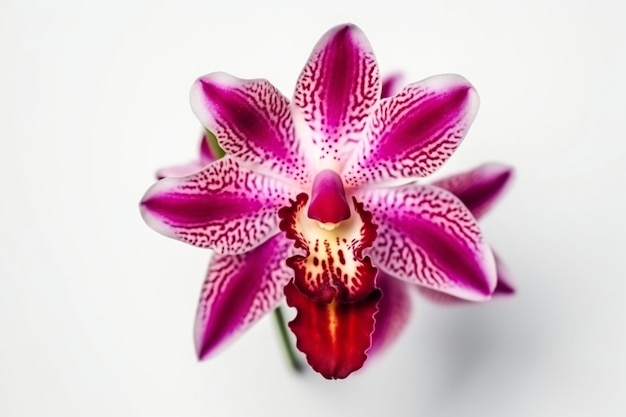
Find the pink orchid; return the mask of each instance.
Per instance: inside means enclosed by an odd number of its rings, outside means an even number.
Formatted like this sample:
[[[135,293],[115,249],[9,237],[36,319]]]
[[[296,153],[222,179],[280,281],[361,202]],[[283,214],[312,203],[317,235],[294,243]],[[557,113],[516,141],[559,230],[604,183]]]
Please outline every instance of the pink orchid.
[[[440,75],[409,85],[394,96],[383,98],[382,85],[374,55],[364,34],[352,24],[332,28],[318,43],[298,79],[292,103],[266,80],[244,80],[217,72],[200,78],[191,89],[192,108],[206,129],[214,134],[227,156],[217,160],[203,148],[204,158],[195,168],[208,164],[198,172],[182,177],[170,177],[172,170],[148,190],[141,202],[142,216],[151,227],[168,237],[215,250],[200,299],[195,326],[196,350],[203,360],[279,304],[283,297],[298,313],[290,325],[309,364],[326,378],[344,378],[364,365],[367,349],[380,347],[395,334],[408,283],[458,300],[487,301],[497,288],[498,273],[493,255],[481,233],[473,213],[479,215],[489,207],[510,177],[509,168],[491,165],[428,186],[415,181],[439,168],[460,144],[476,114],[479,100],[471,84],[458,75]]]

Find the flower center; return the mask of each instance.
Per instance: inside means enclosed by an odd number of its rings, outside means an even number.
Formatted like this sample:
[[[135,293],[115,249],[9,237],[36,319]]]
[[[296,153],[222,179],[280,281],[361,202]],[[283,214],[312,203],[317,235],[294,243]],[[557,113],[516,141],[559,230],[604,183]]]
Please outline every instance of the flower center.
[[[326,169],[319,172],[316,176],[313,183],[311,197],[311,201],[309,205],[307,214],[309,218],[316,220],[320,223],[320,227],[327,230],[333,230],[339,222],[350,218],[350,208],[345,193],[343,183],[340,177],[334,170]]]

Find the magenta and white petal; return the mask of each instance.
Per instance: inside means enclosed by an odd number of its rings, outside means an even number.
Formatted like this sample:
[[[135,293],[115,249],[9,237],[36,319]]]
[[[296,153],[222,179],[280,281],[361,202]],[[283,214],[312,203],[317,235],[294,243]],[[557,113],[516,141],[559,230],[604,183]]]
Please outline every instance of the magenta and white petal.
[[[507,269],[496,254],[494,254],[497,272],[497,282],[493,292],[493,297],[509,296],[515,294],[515,290],[509,279]],[[416,286],[417,289],[422,296],[432,302],[438,304],[446,305],[467,304],[469,301],[432,289],[420,286]]]
[[[412,308],[410,293],[410,284],[395,278],[380,270],[376,279],[376,284],[382,293],[382,298],[378,304],[378,311],[375,316],[375,329],[372,335],[372,343],[367,355],[376,355],[393,344],[405,328],[409,320]]]
[[[209,165],[203,170],[193,175],[181,178],[166,178],[158,182],[147,191],[140,204],[142,215],[147,224],[160,233],[196,246],[212,248],[218,252],[234,254],[248,251],[256,247],[278,232],[278,209],[287,204],[292,193],[292,189],[280,182],[242,167],[233,159],[226,157]]]
[[[354,25],[341,25],[330,30],[323,36],[314,49],[298,80],[294,95],[294,117],[297,122],[298,136],[307,150],[307,155],[313,163],[332,169],[341,166],[345,157],[350,154],[356,143],[361,142],[364,127],[374,105],[380,97],[381,85],[379,72],[375,57],[370,45],[362,31]]]
[[[386,189],[359,190],[355,195],[374,216],[374,221],[378,226],[378,236],[369,253],[375,266],[392,276],[464,299],[475,301],[489,299],[495,287],[497,278],[493,255],[482,235],[476,220],[462,202],[448,192],[440,188],[413,183],[401,187]]]
[[[477,219],[483,216],[493,205],[502,194],[513,177],[513,168],[506,165],[495,163],[488,163],[466,172],[450,176],[434,182],[433,185],[440,187],[449,191],[459,198],[468,208]]]
[[[308,174],[300,148],[299,142],[295,140],[295,131],[289,101],[269,81],[261,79],[247,80],[237,78],[224,73],[213,73],[200,78],[192,86],[190,97],[193,111],[204,126],[215,135],[219,144],[225,152],[250,167],[261,172],[271,171],[285,178],[294,180],[301,183],[308,181]]]
[[[275,308],[283,297],[283,288],[289,281],[294,272],[286,266],[285,261],[294,251],[292,242],[288,240],[280,233],[252,251],[236,255],[227,255],[215,254],[212,258],[202,290],[197,310],[195,326],[195,341],[196,351],[199,359],[205,359],[215,353],[222,347],[256,322],[266,313]]]
[[[477,94],[469,82],[461,76],[448,74],[432,77],[404,88],[401,92],[390,98],[382,100],[369,121],[365,139],[359,145],[343,171],[347,186],[352,187],[402,178],[422,177],[432,173],[445,162],[456,149],[465,135],[476,115],[479,103]]]

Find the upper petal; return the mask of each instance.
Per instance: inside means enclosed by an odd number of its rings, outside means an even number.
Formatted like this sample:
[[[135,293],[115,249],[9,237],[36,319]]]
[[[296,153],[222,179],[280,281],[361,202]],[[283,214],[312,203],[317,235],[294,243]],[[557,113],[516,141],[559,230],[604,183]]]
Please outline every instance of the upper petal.
[[[412,183],[399,188],[362,190],[356,194],[367,210],[371,211],[378,226],[378,236],[370,251],[372,263],[390,275],[468,300],[483,300],[490,297],[496,284],[496,270],[493,256],[481,233],[476,221],[467,208],[453,195],[440,188]]]
[[[488,211],[501,195],[513,177],[513,168],[502,164],[490,163],[478,167],[466,172],[450,176],[434,182],[433,184],[449,191],[459,198],[468,208],[476,218],[480,218]]]
[[[400,178],[422,177],[433,172],[446,161],[455,150],[465,135],[478,110],[478,96],[469,82],[459,75],[438,75],[408,86],[395,96],[382,100],[369,121],[365,140],[360,143],[346,166],[344,176],[347,185],[355,187],[364,184]]]
[[[180,178],[166,178],[158,182],[147,191],[141,202],[142,215],[147,224],[157,231],[169,237],[175,238],[197,246],[211,248],[220,253],[240,253],[253,249],[278,232],[277,209],[287,204],[292,193],[291,188],[280,182],[242,167],[233,159],[226,157],[209,165],[203,170],[191,176]]]
[[[283,288],[289,281],[293,273],[284,261],[294,251],[292,242],[286,239],[283,234],[278,234],[252,251],[236,255],[227,255],[217,254],[213,255],[202,290],[198,306],[195,327],[195,344],[198,357],[203,360],[214,353],[227,342],[232,340],[261,318],[265,313],[275,308],[283,296]]]
[[[308,149],[307,154],[313,162],[321,161],[324,168],[334,168],[341,165],[343,160],[361,139],[364,126],[373,106],[380,97],[381,85],[378,67],[370,44],[360,29],[353,25],[342,25],[332,29],[323,36],[314,49],[298,80],[294,95],[294,117],[301,123],[298,127],[298,135]]]
[[[289,102],[269,81],[260,79],[250,80],[243,80],[224,73],[213,73],[200,78],[193,85],[191,91],[191,103],[193,111],[206,128],[214,133],[220,145],[225,152],[253,169],[263,172],[274,172],[287,179],[306,183],[308,171],[305,166],[299,144],[296,140]]]

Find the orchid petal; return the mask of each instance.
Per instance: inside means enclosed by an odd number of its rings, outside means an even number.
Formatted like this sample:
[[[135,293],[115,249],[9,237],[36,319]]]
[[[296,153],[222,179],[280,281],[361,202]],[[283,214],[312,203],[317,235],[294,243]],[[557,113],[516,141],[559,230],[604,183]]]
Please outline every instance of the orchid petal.
[[[363,209],[363,205],[354,200],[354,213],[350,219],[328,228],[322,227],[318,221],[307,217],[305,207],[309,197],[302,192],[291,205],[280,209],[278,214],[281,219],[280,226],[288,238],[294,240],[294,246],[305,251],[304,255],[299,254],[287,259],[287,263],[295,272],[294,282],[300,292],[317,302],[328,303],[335,299],[341,302],[355,302],[367,297],[375,288],[375,280],[377,269],[373,267],[370,258],[362,255],[363,251],[371,246],[376,236],[376,226],[371,222],[372,215]]]
[[[224,73],[213,73],[198,79],[191,89],[191,102],[192,108],[197,117],[208,130],[214,133],[220,145],[225,152],[256,171],[277,174],[284,178],[291,179],[301,183],[308,181],[308,173],[295,134],[289,101],[269,81],[260,79],[250,80],[243,80]]]
[[[381,98],[387,98],[392,96],[396,94],[400,89],[398,87],[404,76],[400,73],[396,73],[391,75],[390,75],[383,78],[382,83],[381,94]]]
[[[195,327],[195,345],[198,358],[204,360],[259,320],[264,314],[275,308],[283,297],[283,287],[290,281],[293,271],[283,262],[293,251],[293,244],[280,233],[252,251],[236,255],[227,255],[215,254],[212,258],[198,305]]]
[[[479,219],[488,211],[501,195],[509,183],[513,176],[513,168],[502,164],[490,163],[478,167],[466,172],[450,176],[437,181],[433,182],[434,185],[447,190],[459,198],[473,214],[475,218]]]
[[[361,368],[367,357],[366,352],[371,344],[371,335],[374,329],[374,318],[381,295],[381,291],[375,290],[366,297],[356,302],[344,303],[334,300],[328,303],[314,301],[301,293],[291,281],[284,289],[288,305],[297,309],[297,314],[294,320],[289,323],[289,327],[297,337],[297,348],[306,355],[307,361],[313,369],[320,373],[327,379],[340,379]]]
[[[478,110],[478,96],[469,82],[459,75],[439,75],[408,86],[395,96],[381,101],[369,121],[365,140],[361,141],[347,165],[344,174],[346,185],[350,187],[401,178],[423,177],[433,172],[444,163],[455,150],[465,135]]]
[[[372,335],[372,345],[367,353],[371,356],[379,353],[390,346],[397,339],[408,323],[412,308],[409,290],[410,284],[395,278],[379,270],[378,275],[376,280],[376,284],[383,294],[381,299],[378,304],[378,311],[375,316],[375,329]]]
[[[489,298],[496,284],[496,270],[493,256],[481,233],[476,221],[467,208],[453,195],[440,188],[412,183],[399,188],[361,190],[354,194],[374,216],[374,221],[378,226],[378,238],[369,253],[375,265],[392,276],[465,299],[477,301]]]
[[[199,173],[184,178],[166,178],[158,182],[147,191],[141,202],[142,215],[147,224],[160,233],[200,247],[209,247],[220,253],[240,253],[253,249],[278,232],[278,223],[277,210],[287,204],[291,191],[285,184],[242,167],[233,159],[226,157],[209,165]]]
[[[493,293],[493,297],[508,296],[515,294],[515,290],[508,279],[506,269],[497,255],[494,253],[497,271],[497,283]],[[421,295],[433,303],[445,305],[462,304],[466,304],[470,302],[464,299],[458,298],[448,294],[428,288],[419,286],[417,288]]]
[[[205,132],[200,139],[199,148],[199,159],[188,163],[159,169],[155,175],[157,179],[160,179],[168,177],[181,177],[191,175],[198,172],[207,165],[217,159],[210,147]]]
[[[378,67],[370,44],[360,29],[353,25],[342,25],[332,29],[325,34],[315,47],[297,82],[293,102],[295,106],[294,117],[298,122],[298,133],[313,163],[321,162],[325,168],[334,168],[341,165],[343,160],[362,138],[362,132],[372,108],[379,98],[381,86]]]

